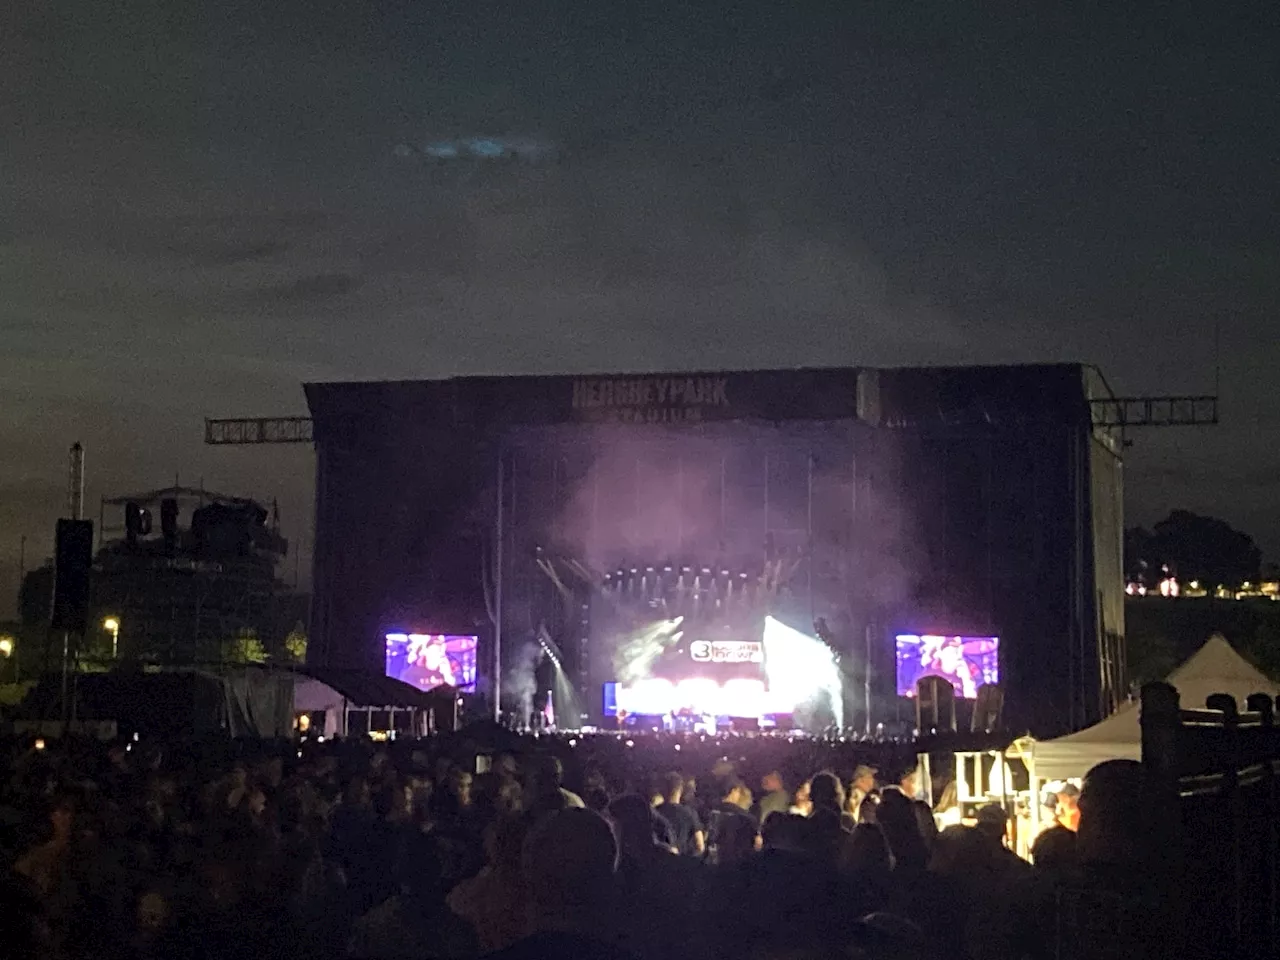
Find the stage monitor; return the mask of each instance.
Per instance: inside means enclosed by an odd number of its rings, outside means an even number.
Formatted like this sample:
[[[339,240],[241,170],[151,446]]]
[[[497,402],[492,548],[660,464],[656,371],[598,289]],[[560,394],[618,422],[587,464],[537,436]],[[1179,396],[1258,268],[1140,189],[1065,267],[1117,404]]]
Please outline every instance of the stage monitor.
[[[385,672],[388,677],[398,679],[424,691],[446,684],[466,692],[474,692],[476,682],[478,638],[474,636],[413,633],[388,633],[386,637]]]
[[[897,691],[899,696],[915,697],[918,680],[927,676],[935,676],[948,680],[953,685],[957,698],[976,699],[978,689],[985,684],[999,684],[998,637],[986,637],[901,634],[896,637],[896,663]]]

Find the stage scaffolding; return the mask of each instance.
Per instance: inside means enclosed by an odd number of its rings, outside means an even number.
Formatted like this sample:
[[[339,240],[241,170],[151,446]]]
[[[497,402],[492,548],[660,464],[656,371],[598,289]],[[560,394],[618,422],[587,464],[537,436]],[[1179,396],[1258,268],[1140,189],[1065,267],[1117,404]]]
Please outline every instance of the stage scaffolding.
[[[822,424],[804,432],[761,425],[633,432],[623,444],[603,449],[578,432],[542,430],[505,441],[501,452],[495,557],[500,574],[492,591],[501,612],[498,644],[509,656],[542,627],[565,654],[565,667],[587,704],[597,702],[600,685],[613,678],[613,652],[622,634],[644,623],[684,616],[690,628],[724,626],[745,630],[768,614],[782,616],[807,633],[818,618],[847,627],[846,646],[860,649],[863,629],[852,624],[854,518],[857,510],[857,473],[851,424]]]

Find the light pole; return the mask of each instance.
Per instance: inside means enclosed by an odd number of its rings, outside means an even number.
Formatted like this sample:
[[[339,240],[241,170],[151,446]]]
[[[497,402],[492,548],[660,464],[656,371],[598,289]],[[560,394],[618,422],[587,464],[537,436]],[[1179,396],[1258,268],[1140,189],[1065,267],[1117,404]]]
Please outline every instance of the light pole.
[[[103,628],[110,632],[112,637],[112,647],[111,654],[113,660],[118,658],[118,640],[120,625],[120,620],[116,617],[108,617],[103,622]]]

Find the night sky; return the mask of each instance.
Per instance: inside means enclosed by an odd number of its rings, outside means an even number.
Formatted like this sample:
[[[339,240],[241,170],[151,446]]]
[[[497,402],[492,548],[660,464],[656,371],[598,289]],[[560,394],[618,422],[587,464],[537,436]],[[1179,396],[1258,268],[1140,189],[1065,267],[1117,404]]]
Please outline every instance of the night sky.
[[[1229,12],[1249,5],[1174,4],[1149,21],[1144,5],[953,3],[396,2],[132,0],[8,0],[0,21],[0,615],[9,614],[23,534],[29,567],[46,556],[65,500],[66,448],[77,439],[88,447],[89,501],[173,481],[279,501],[290,537],[309,543],[313,457],[305,448],[205,449],[202,417],[305,413],[301,381],[522,372],[1081,360],[1098,364],[1120,394],[1211,392],[1216,324],[1221,326],[1222,427],[1142,432],[1126,459],[1129,519],[1149,523],[1176,505],[1217,515],[1254,534],[1270,557],[1280,557],[1280,519],[1271,506],[1280,469],[1276,372],[1280,367],[1280,123],[1276,12],[1260,2],[1254,20]],[[559,149],[555,164],[429,163],[396,155],[395,146],[477,134],[525,137]]]

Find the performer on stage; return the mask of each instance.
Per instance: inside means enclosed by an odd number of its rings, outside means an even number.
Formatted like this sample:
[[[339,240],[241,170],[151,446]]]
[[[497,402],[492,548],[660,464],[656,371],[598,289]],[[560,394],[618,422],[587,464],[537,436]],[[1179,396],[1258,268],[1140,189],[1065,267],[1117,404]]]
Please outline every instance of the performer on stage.
[[[444,636],[424,636],[411,641],[407,654],[408,666],[401,672],[400,679],[424,691],[443,685],[457,686],[455,674],[447,655],[446,642]]]
[[[961,698],[976,699],[979,676],[977,669],[964,658],[962,642],[959,637],[925,637],[921,655],[922,672],[919,676],[937,676],[952,682]]]
[[[552,692],[555,674],[554,665],[550,657],[544,649],[540,654],[534,669],[535,686],[530,721],[531,729],[540,730],[551,727],[553,723],[549,708],[552,702]]]

